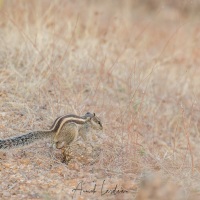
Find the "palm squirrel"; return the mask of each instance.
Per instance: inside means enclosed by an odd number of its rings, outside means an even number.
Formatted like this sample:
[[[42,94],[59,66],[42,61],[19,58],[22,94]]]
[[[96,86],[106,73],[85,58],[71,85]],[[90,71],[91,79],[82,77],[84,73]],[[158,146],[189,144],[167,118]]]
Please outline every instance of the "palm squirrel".
[[[86,133],[91,129],[98,130],[102,130],[103,128],[102,124],[100,120],[95,114],[96,113],[92,114],[88,111],[84,116],[80,116],[74,115],[72,114],[59,117],[56,119],[50,129],[51,130],[34,131],[23,135],[0,140],[0,150],[3,150],[16,148],[22,146],[28,145],[38,140],[40,140],[48,138],[53,138],[53,141],[55,145],[58,149],[67,147],[72,143],[80,136],[82,137],[85,142],[86,138]]]

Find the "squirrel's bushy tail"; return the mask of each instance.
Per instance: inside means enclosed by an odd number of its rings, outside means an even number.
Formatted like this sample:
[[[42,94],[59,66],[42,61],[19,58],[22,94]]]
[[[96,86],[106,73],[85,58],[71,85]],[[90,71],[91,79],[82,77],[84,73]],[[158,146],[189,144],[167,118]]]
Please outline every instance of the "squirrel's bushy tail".
[[[16,148],[22,146],[28,145],[38,140],[47,139],[45,138],[50,138],[52,136],[53,132],[49,131],[36,131],[26,134],[16,137],[9,138],[1,140],[0,141],[0,149],[9,149]]]

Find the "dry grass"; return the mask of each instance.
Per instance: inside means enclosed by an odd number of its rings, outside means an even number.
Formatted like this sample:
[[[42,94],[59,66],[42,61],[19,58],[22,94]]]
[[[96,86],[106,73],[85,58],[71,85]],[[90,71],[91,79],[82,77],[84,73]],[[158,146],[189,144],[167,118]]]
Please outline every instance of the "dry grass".
[[[103,121],[105,137],[102,146],[102,153],[95,164],[72,163],[67,166],[60,161],[59,156],[60,152],[50,148],[47,142],[42,142],[23,149],[10,152],[5,156],[1,154],[0,169],[0,193],[1,199],[72,199],[72,190],[80,181],[84,181],[86,189],[91,188],[96,182],[98,193],[77,195],[73,199],[199,199],[200,192],[199,187],[200,171],[199,146],[200,116],[199,112],[200,86],[199,74],[200,38],[198,2],[186,2],[182,4],[178,1],[174,4],[159,4],[153,0],[141,5],[138,1],[81,1],[61,1],[35,0],[23,1],[8,0],[1,3],[0,18],[0,120],[0,138],[17,135],[32,130],[48,128],[56,117],[68,113],[83,114],[87,111],[96,112]],[[103,196],[99,193],[103,180],[106,180],[106,187],[112,189],[117,183],[119,188],[125,189],[129,193],[113,195],[107,194]]]

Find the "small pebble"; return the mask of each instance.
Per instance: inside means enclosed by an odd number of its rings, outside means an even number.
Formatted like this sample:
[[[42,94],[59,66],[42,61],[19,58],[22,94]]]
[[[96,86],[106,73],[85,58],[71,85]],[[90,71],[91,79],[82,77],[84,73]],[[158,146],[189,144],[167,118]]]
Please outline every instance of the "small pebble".
[[[10,197],[12,195],[7,191],[3,191],[3,196],[6,197]]]

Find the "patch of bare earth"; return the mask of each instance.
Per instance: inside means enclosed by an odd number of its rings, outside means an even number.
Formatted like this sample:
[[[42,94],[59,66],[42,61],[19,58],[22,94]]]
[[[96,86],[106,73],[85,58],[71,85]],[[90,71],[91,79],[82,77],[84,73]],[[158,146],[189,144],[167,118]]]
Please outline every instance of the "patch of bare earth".
[[[42,141],[23,148],[0,153],[0,199],[112,199],[136,199],[140,200],[155,199],[199,199],[200,191],[199,159],[200,127],[200,89],[200,59],[199,3],[194,1],[193,4],[169,1],[161,3],[152,0],[145,4],[138,1],[67,1],[62,0],[48,1],[31,0],[27,1],[1,0],[0,5],[0,138],[5,138],[22,134],[35,130],[46,129],[50,127],[56,117],[70,113],[81,115],[88,111],[94,112],[101,118],[104,128],[103,132],[93,134],[92,138],[98,148],[94,151],[83,148],[82,144],[75,144],[73,148],[74,158],[67,164],[62,162],[61,151],[51,148],[51,141]],[[94,138],[99,133],[102,139]]]

